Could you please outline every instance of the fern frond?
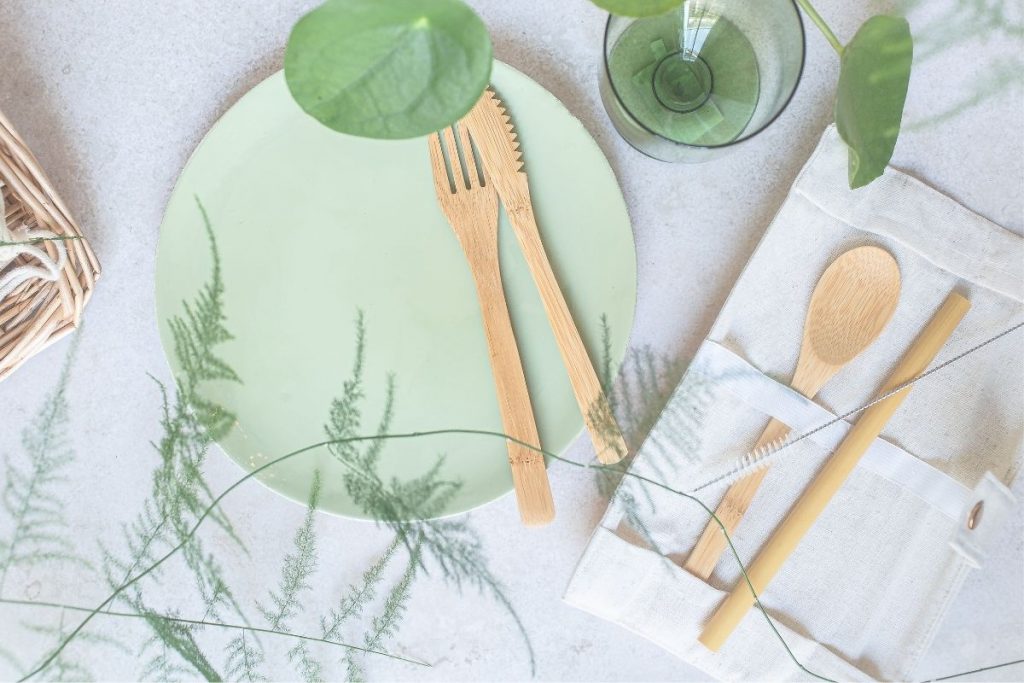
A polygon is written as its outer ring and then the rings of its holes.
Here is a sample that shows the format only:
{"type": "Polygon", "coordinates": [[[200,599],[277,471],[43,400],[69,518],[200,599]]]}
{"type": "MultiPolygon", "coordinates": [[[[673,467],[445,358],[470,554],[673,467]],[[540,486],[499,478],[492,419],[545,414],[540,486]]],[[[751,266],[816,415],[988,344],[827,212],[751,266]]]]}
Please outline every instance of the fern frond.
{"type": "MultiPolygon", "coordinates": [[[[46,667],[41,672],[43,680],[68,681],[85,681],[94,679],[92,672],[85,664],[77,660],[69,650],[64,650],[46,667]]],[[[22,622],[22,627],[26,630],[37,634],[49,640],[59,642],[66,635],[65,620],[65,609],[60,609],[58,624],[22,622]]],[[[121,641],[105,634],[94,632],[82,633],[78,641],[119,651],[123,654],[131,651],[121,641]]]]}
{"type": "MultiPolygon", "coordinates": [[[[365,348],[365,325],[363,312],[359,311],[355,320],[356,334],[356,345],[351,375],[342,385],[341,395],[332,402],[329,415],[329,423],[326,429],[329,439],[338,441],[350,438],[357,435],[361,426],[362,416],[359,405],[364,397],[362,382],[365,348]]],[[[360,464],[358,449],[352,443],[336,443],[329,447],[330,452],[340,460],[356,466],[360,464]]]]}
{"type": "MultiPolygon", "coordinates": [[[[396,533],[395,540],[383,559],[364,576],[364,591],[353,590],[343,600],[339,608],[322,620],[323,632],[336,636],[340,625],[347,619],[358,614],[373,597],[383,569],[399,545],[406,547],[410,557],[410,584],[416,572],[427,569],[424,556],[441,572],[446,581],[460,589],[467,585],[493,597],[509,611],[522,635],[527,648],[532,671],[535,667],[533,649],[521,620],[490,570],[479,537],[465,522],[431,519],[441,514],[460,489],[461,482],[442,479],[443,460],[440,456],[428,471],[415,479],[403,481],[393,478],[386,483],[381,479],[376,466],[385,438],[374,439],[363,458],[351,444],[332,446],[331,453],[348,468],[342,478],[347,492],[367,515],[378,520],[396,533]]],[[[361,428],[362,417],[358,405],[365,395],[362,387],[366,333],[363,315],[359,312],[355,325],[356,343],[351,376],[343,383],[341,395],[332,405],[325,431],[330,439],[346,439],[357,435],[361,428]]],[[[382,436],[392,421],[395,387],[393,378],[389,377],[384,411],[378,426],[378,436],[382,436]]],[[[389,619],[374,626],[384,628],[383,635],[396,627],[402,611],[397,609],[389,619]]],[[[359,673],[354,668],[349,674],[359,673]]]]}
{"type": "Polygon", "coordinates": [[[385,404],[376,432],[378,438],[370,442],[362,459],[362,466],[371,470],[377,466],[381,451],[386,443],[386,438],[381,438],[389,432],[393,420],[395,400],[396,381],[394,374],[388,374],[386,379],[385,396],[385,404]]]}
{"type": "MultiPolygon", "coordinates": [[[[687,365],[685,359],[675,358],[657,353],[649,347],[632,349],[621,365],[617,383],[612,376],[611,337],[606,315],[601,318],[602,331],[601,381],[618,426],[626,440],[631,453],[635,453],[658,419],[679,383],[687,365]]],[[[619,462],[616,468],[601,468],[596,471],[596,483],[599,494],[604,498],[611,497],[633,459],[631,455],[619,462]]],[[[700,445],[693,439],[702,416],[697,414],[711,402],[705,392],[697,392],[686,400],[691,401],[695,419],[682,430],[679,446],[689,452],[700,445]]],[[[646,465],[659,477],[665,478],[665,468],[671,466],[678,454],[665,458],[647,457],[646,465]]],[[[650,499],[645,489],[644,495],[650,499]]]]}
{"type": "Polygon", "coordinates": [[[367,649],[377,650],[381,648],[382,643],[396,635],[398,625],[406,610],[410,590],[420,564],[417,548],[407,566],[401,578],[396,584],[386,599],[382,613],[373,618],[371,631],[366,635],[365,642],[367,649]]]}
{"type": "MultiPolygon", "coordinates": [[[[288,628],[287,621],[298,614],[300,607],[299,595],[310,588],[309,579],[315,571],[317,542],[314,524],[314,516],[318,508],[321,489],[321,473],[316,469],[307,504],[307,510],[303,523],[296,532],[293,541],[294,550],[285,557],[278,589],[270,591],[270,607],[257,603],[257,608],[266,620],[271,630],[284,631],[288,628]]],[[[250,643],[243,630],[239,635],[232,639],[227,648],[227,669],[230,677],[250,681],[265,680],[257,669],[265,659],[262,647],[258,642],[250,643]]],[[[299,642],[289,653],[289,659],[298,665],[304,679],[318,676],[319,664],[312,659],[305,642],[299,642]]]]}
{"type": "MultiPolygon", "coordinates": [[[[387,494],[380,503],[379,518],[386,522],[415,521],[432,518],[442,514],[451,500],[462,487],[461,482],[439,478],[445,462],[444,456],[440,456],[426,473],[411,480],[403,481],[393,478],[389,483],[387,494]],[[391,515],[386,514],[390,509],[391,515]]],[[[399,523],[396,528],[397,531],[404,531],[399,523]]]]}
{"type": "Polygon", "coordinates": [[[298,613],[300,605],[299,600],[300,593],[310,589],[309,580],[316,569],[316,555],[317,541],[314,526],[314,517],[318,507],[321,488],[320,472],[316,469],[308,501],[307,512],[302,526],[297,530],[293,540],[294,550],[285,557],[282,569],[282,574],[278,589],[270,592],[271,607],[256,605],[273,630],[288,629],[287,621],[298,613]]]}
{"type": "Polygon", "coordinates": [[[239,680],[251,682],[264,681],[268,679],[258,670],[266,660],[261,648],[252,646],[246,636],[246,631],[242,631],[239,636],[231,640],[227,647],[227,657],[226,670],[231,680],[239,680]]]}
{"type": "Polygon", "coordinates": [[[381,581],[385,570],[390,563],[401,542],[396,536],[379,559],[364,572],[361,583],[358,587],[350,586],[349,591],[342,599],[338,607],[331,610],[328,617],[321,618],[321,625],[324,639],[331,640],[336,639],[339,635],[340,627],[345,623],[350,620],[359,618],[366,607],[375,597],[377,588],[381,581]]]}
{"type": "Polygon", "coordinates": [[[56,386],[30,424],[22,433],[22,444],[27,460],[26,465],[18,465],[9,455],[6,459],[6,474],[2,496],[3,506],[11,517],[13,527],[9,536],[0,540],[0,594],[11,568],[55,561],[88,566],[87,562],[77,554],[66,534],[68,525],[64,513],[64,504],[58,493],[61,485],[66,481],[64,472],[75,458],[68,441],[68,411],[67,392],[70,376],[80,337],[76,334],[65,360],[56,386]]]}
{"type": "Polygon", "coordinates": [[[217,380],[241,381],[234,370],[222,359],[213,352],[215,347],[234,338],[225,326],[226,317],[223,310],[224,288],[216,239],[207,211],[200,200],[195,198],[211,248],[212,266],[210,279],[201,289],[194,300],[183,304],[183,315],[175,316],[170,323],[176,358],[182,370],[185,392],[190,398],[201,382],[217,380]]]}
{"type": "Polygon", "coordinates": [[[172,677],[192,671],[196,672],[209,681],[219,681],[223,679],[202,651],[194,636],[195,627],[166,619],[159,614],[145,610],[146,623],[154,634],[147,643],[147,647],[158,647],[159,653],[151,659],[144,670],[143,679],[154,673],[160,673],[161,677],[172,677]],[[170,657],[171,651],[191,669],[184,669],[170,657]]]}
{"type": "Polygon", "coordinates": [[[157,640],[152,643],[159,648],[158,653],[149,659],[142,668],[139,676],[139,680],[171,681],[192,680],[195,676],[194,671],[181,665],[177,660],[172,649],[165,645],[161,645],[157,640]]]}
{"type": "MultiPolygon", "coordinates": [[[[413,550],[403,574],[386,598],[381,614],[373,617],[369,631],[364,635],[364,646],[370,650],[380,650],[383,643],[396,635],[400,620],[404,616],[412,583],[420,566],[419,547],[413,550]]],[[[352,682],[365,680],[362,664],[363,656],[349,650],[346,657],[347,680],[352,682]]]]}
{"type": "Polygon", "coordinates": [[[600,319],[601,327],[601,346],[602,350],[600,367],[601,371],[600,381],[604,393],[608,400],[609,406],[614,414],[617,409],[617,393],[612,369],[613,361],[612,357],[610,325],[606,314],[602,314],[600,319]]]}
{"type": "Polygon", "coordinates": [[[321,683],[324,681],[322,664],[312,655],[305,641],[301,641],[288,651],[289,661],[296,667],[304,683],[321,683]]]}
{"type": "MultiPolygon", "coordinates": [[[[162,437],[153,444],[159,460],[152,476],[151,491],[136,519],[121,529],[129,555],[123,559],[104,549],[104,573],[111,588],[121,586],[141,568],[152,564],[157,553],[185,542],[181,552],[206,613],[204,617],[219,620],[224,609],[245,616],[226,580],[224,570],[214,555],[206,550],[201,540],[190,533],[195,520],[205,513],[214,497],[202,471],[206,456],[214,440],[226,434],[236,420],[230,412],[204,398],[200,392],[207,381],[240,381],[235,372],[216,353],[217,347],[232,338],[225,325],[223,306],[224,289],[215,235],[205,209],[197,197],[197,205],[209,243],[213,266],[210,278],[191,302],[183,302],[182,313],[168,321],[179,371],[173,394],[159,381],[162,437]]],[[[144,674],[158,677],[181,676],[217,676],[216,671],[198,646],[193,635],[196,626],[159,619],[144,603],[138,588],[132,597],[122,597],[137,611],[151,616],[146,620],[152,635],[148,650],[157,652],[144,667],[144,674]]],[[[224,512],[217,509],[210,517],[242,549],[245,548],[224,512]]]]}
{"type": "MultiPolygon", "coordinates": [[[[163,408],[163,436],[156,445],[162,465],[154,475],[154,499],[163,516],[169,517],[174,528],[180,531],[207,506],[212,496],[201,470],[209,447],[215,440],[226,435],[237,419],[231,412],[203,397],[200,392],[203,383],[211,381],[240,382],[239,376],[214,352],[218,346],[233,338],[226,327],[223,306],[224,289],[215,234],[204,206],[197,198],[197,204],[209,242],[213,266],[210,278],[192,302],[183,303],[184,314],[173,317],[169,323],[177,361],[181,369],[176,385],[177,393],[173,402],[165,386],[159,384],[163,408]]],[[[241,545],[239,538],[222,512],[216,511],[215,521],[241,545]]]]}

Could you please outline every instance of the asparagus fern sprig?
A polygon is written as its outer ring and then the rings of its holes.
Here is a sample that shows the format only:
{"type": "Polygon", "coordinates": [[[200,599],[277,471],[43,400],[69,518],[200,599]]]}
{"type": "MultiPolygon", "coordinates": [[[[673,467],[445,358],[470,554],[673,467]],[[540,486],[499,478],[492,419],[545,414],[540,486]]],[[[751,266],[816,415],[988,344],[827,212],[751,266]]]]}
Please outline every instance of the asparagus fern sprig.
{"type": "MultiPolygon", "coordinates": [[[[385,387],[385,404],[377,423],[375,437],[361,438],[363,418],[359,405],[365,394],[363,387],[366,345],[366,329],[363,313],[358,312],[355,322],[355,349],[350,375],[342,384],[341,394],[332,404],[325,430],[329,440],[328,450],[345,467],[343,481],[346,491],[368,517],[375,519],[394,533],[394,542],[405,548],[410,584],[420,572],[438,571],[445,581],[457,588],[468,586],[490,596],[507,610],[519,629],[529,656],[530,666],[534,669],[533,649],[522,622],[504,592],[504,588],[490,570],[480,538],[465,520],[436,520],[461,488],[461,482],[443,477],[444,458],[439,456],[424,474],[409,480],[383,479],[378,472],[377,465],[385,442],[394,437],[389,432],[395,407],[395,378],[389,375],[385,387]]],[[[375,590],[378,574],[370,572],[364,578],[364,587],[369,591],[375,590]]],[[[342,615],[348,610],[361,610],[363,605],[358,596],[355,602],[343,606],[342,615]]],[[[385,636],[397,629],[397,615],[390,624],[385,636]]],[[[394,551],[390,549],[385,555],[385,565],[394,551]]],[[[332,613],[331,621],[337,621],[338,611],[332,613]]]]}
{"type": "MultiPolygon", "coordinates": [[[[284,558],[278,589],[270,591],[268,604],[257,602],[257,609],[263,617],[271,631],[286,631],[289,627],[287,622],[301,611],[301,595],[311,589],[310,581],[317,567],[317,538],[314,524],[321,491],[321,474],[316,470],[307,503],[307,511],[302,524],[295,533],[293,540],[293,550],[284,558]]],[[[242,630],[228,645],[227,673],[234,679],[252,681],[267,680],[259,670],[266,657],[258,639],[242,630]]],[[[306,641],[299,641],[289,652],[289,659],[297,664],[305,680],[319,679],[322,668],[309,650],[306,641]]]]}
{"type": "MultiPolygon", "coordinates": [[[[180,375],[173,388],[160,387],[163,402],[162,435],[154,445],[158,456],[150,493],[136,518],[122,528],[127,553],[104,548],[103,570],[112,592],[77,625],[64,632],[57,646],[40,660],[27,678],[63,661],[67,647],[95,617],[139,617],[151,632],[143,650],[143,677],[222,679],[200,636],[209,628],[234,629],[239,635],[228,644],[226,672],[233,677],[259,680],[264,659],[257,633],[279,633],[299,639],[288,655],[303,680],[321,680],[324,670],[311,645],[317,642],[340,645],[350,650],[412,661],[377,649],[396,635],[416,577],[434,570],[455,587],[471,586],[494,596],[511,613],[523,633],[522,624],[489,567],[479,537],[465,521],[435,520],[459,489],[461,483],[443,478],[441,458],[423,475],[408,482],[381,478],[377,466],[386,442],[397,437],[390,433],[396,390],[393,376],[385,382],[386,402],[373,435],[361,436],[365,329],[361,315],[357,320],[357,347],[352,376],[341,384],[340,396],[330,407],[327,430],[332,441],[291,452],[290,458],[329,445],[334,456],[347,467],[342,484],[368,515],[377,517],[393,536],[383,556],[364,573],[362,584],[352,588],[322,620],[323,639],[286,634],[287,623],[302,610],[301,599],[316,568],[316,538],[312,523],[319,494],[319,479],[315,479],[309,511],[294,540],[295,550],[285,558],[281,582],[259,609],[269,628],[251,626],[229,583],[224,569],[196,531],[208,519],[242,545],[218,502],[266,466],[240,479],[216,497],[204,477],[205,458],[214,439],[233,426],[235,416],[202,396],[207,382],[240,381],[235,373],[217,353],[217,347],[231,339],[223,315],[223,287],[215,237],[205,210],[197,201],[214,258],[211,280],[170,324],[180,375]],[[177,609],[160,611],[148,602],[148,588],[158,582],[166,560],[180,556],[205,612],[201,618],[185,618],[177,609]],[[404,548],[405,569],[368,625],[361,619],[372,607],[387,570],[404,548]],[[345,624],[359,620],[365,629],[361,648],[335,640],[345,624]],[[232,624],[223,619],[225,610],[239,615],[244,624],[232,624]]],[[[365,661],[362,656],[348,658],[349,674],[361,674],[365,661]]]]}
{"type": "Polygon", "coordinates": [[[9,530],[0,537],[0,595],[12,569],[50,562],[84,565],[88,564],[76,550],[68,534],[68,523],[62,487],[66,482],[66,471],[75,458],[68,439],[68,406],[67,393],[72,365],[79,338],[76,334],[64,363],[56,386],[31,423],[22,433],[22,446],[28,462],[23,464],[8,455],[5,459],[5,473],[1,504],[9,517],[9,530]]]}
{"type": "Polygon", "coordinates": [[[318,508],[321,489],[320,472],[316,470],[308,501],[307,512],[302,525],[296,532],[293,540],[294,550],[285,557],[280,584],[277,590],[270,593],[270,606],[258,604],[258,609],[273,630],[288,629],[287,622],[300,611],[300,595],[311,588],[309,581],[316,568],[317,562],[317,541],[314,526],[314,515],[318,508]]]}

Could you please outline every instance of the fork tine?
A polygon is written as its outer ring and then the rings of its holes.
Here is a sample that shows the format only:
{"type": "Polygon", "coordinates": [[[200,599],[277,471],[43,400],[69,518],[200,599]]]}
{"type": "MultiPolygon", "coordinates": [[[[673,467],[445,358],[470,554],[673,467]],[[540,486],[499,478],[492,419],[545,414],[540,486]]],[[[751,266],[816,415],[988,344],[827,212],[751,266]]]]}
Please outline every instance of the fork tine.
{"type": "Polygon", "coordinates": [[[452,185],[449,175],[444,157],[442,152],[439,133],[433,133],[428,138],[428,143],[434,182],[436,191],[439,197],[452,194],[452,185]]]}
{"type": "Polygon", "coordinates": [[[450,126],[444,129],[444,137],[448,153],[449,169],[450,167],[455,186],[455,193],[467,188],[462,171],[458,148],[455,137],[453,127],[450,126]]]}
{"type": "Polygon", "coordinates": [[[470,188],[482,186],[483,174],[478,171],[467,126],[461,123],[458,126],[459,139],[461,143],[461,152],[466,165],[470,188]]]}

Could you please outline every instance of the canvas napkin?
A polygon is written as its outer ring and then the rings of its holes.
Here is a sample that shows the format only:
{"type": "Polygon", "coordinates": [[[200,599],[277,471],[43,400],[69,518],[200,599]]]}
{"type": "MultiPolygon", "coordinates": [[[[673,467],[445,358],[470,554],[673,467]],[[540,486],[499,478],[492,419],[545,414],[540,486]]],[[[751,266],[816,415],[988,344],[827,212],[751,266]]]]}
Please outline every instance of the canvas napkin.
{"type": "MultiPolygon", "coordinates": [[[[803,433],[871,400],[901,356],[952,289],[968,297],[973,306],[935,362],[939,364],[1024,321],[1024,239],[971,212],[912,177],[891,169],[865,189],[847,189],[847,149],[831,127],[796,181],[730,295],[712,329],[632,465],[631,472],[685,491],[696,489],[729,471],[773,416],[803,433]],[[867,243],[882,246],[896,256],[903,286],[894,318],[875,343],[830,381],[812,403],[787,387],[797,361],[808,302],[820,274],[842,252],[867,243]]],[[[1017,329],[920,380],[831,504],[761,598],[796,659],[809,670],[838,680],[909,679],[968,572],[999,572],[984,563],[989,548],[1007,539],[1013,498],[1008,489],[1022,462],[1024,368],[1020,351],[1024,329],[1017,329]],[[980,500],[985,506],[974,531],[965,521],[980,500]]],[[[564,595],[567,602],[646,637],[717,678],[769,680],[806,679],[755,607],[717,654],[696,642],[703,624],[742,576],[728,549],[707,584],[679,567],[709,519],[694,502],[626,477],[592,538],[564,595]]],[[[800,441],[779,454],[733,540],[741,558],[749,563],[849,427],[844,421],[800,441]]],[[[700,489],[697,495],[714,510],[728,485],[722,482],[700,489]]]]}

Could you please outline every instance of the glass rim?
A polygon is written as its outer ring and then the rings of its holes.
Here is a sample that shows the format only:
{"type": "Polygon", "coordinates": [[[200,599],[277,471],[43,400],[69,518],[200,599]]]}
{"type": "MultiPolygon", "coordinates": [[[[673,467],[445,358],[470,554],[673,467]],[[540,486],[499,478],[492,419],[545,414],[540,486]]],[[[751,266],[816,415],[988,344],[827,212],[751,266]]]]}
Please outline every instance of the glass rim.
{"type": "Polygon", "coordinates": [[[615,19],[630,20],[638,20],[632,17],[622,17],[609,13],[604,32],[602,57],[605,76],[616,99],[623,107],[633,121],[645,131],[658,138],[676,145],[697,150],[711,150],[727,148],[744,142],[758,135],[774,123],[787,108],[795,95],[802,78],[806,60],[807,47],[806,42],[806,32],[800,10],[796,0],[789,0],[789,4],[793,7],[800,33],[800,43],[801,47],[800,62],[794,83],[788,95],[778,110],[758,129],[748,134],[725,143],[714,145],[698,145],[675,141],[650,129],[642,122],[625,106],[612,78],[608,61],[609,50],[608,45],[611,24],[615,19]]]}

